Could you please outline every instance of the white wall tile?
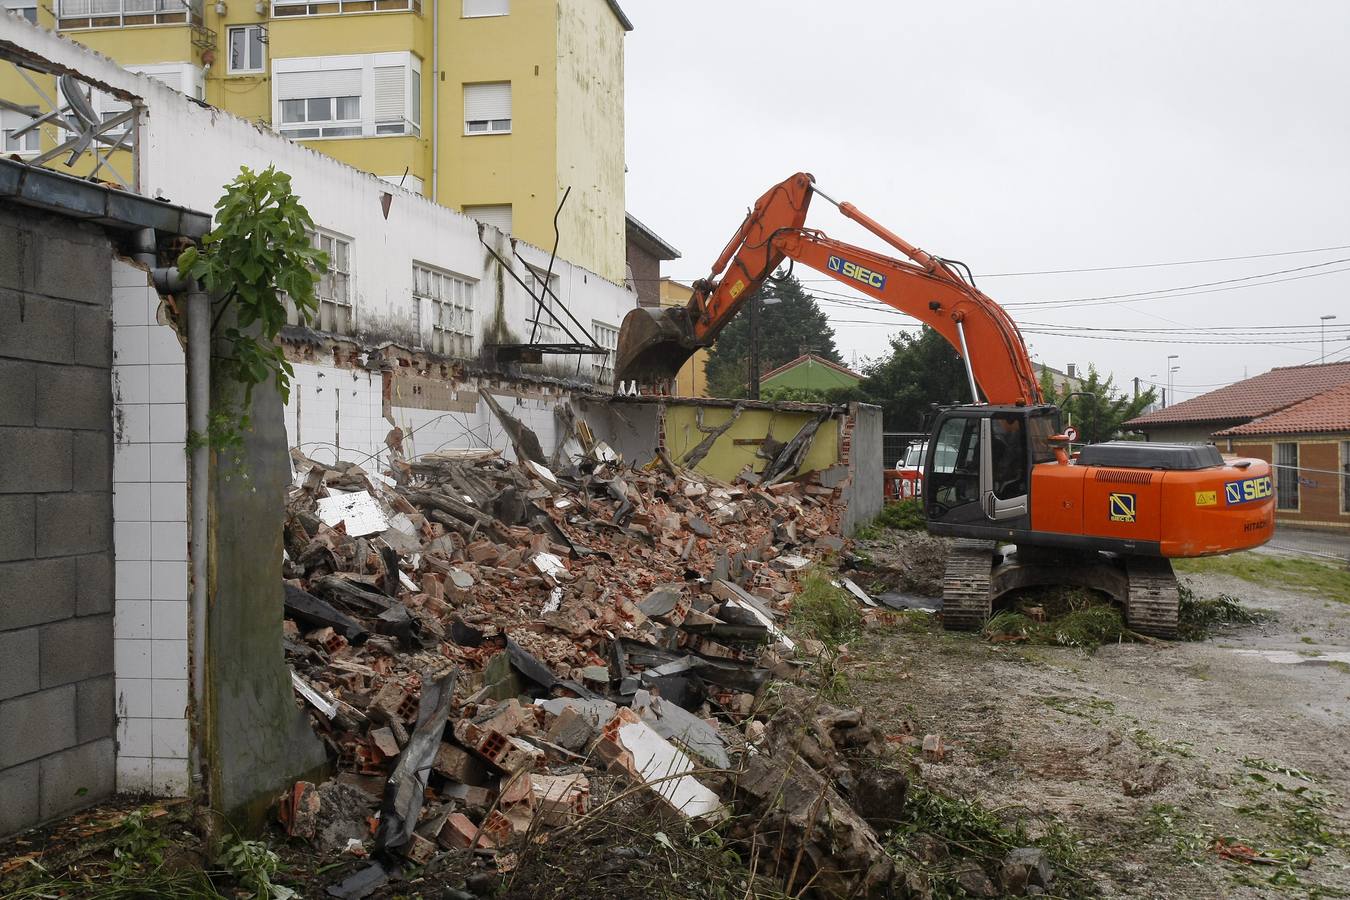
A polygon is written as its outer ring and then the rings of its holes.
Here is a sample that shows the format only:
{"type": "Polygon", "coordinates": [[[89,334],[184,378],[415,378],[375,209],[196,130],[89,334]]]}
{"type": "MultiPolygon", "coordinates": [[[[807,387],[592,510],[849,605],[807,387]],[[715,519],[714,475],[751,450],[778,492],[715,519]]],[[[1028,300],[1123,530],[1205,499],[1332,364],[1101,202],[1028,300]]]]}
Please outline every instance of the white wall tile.
{"type": "Polygon", "coordinates": [[[122,403],[115,407],[113,416],[115,441],[119,444],[141,444],[150,442],[150,407],[148,403],[122,403]]]}
{"type": "Polygon", "coordinates": [[[188,684],[187,680],[171,679],[155,679],[152,686],[152,709],[153,717],[159,719],[182,719],[186,717],[188,698],[188,684]]]}
{"type": "Polygon", "coordinates": [[[186,522],[187,504],[186,482],[158,482],[149,485],[150,505],[150,518],[157,522],[186,522]]]}
{"type": "Polygon", "coordinates": [[[152,559],[151,530],[151,522],[124,522],[116,521],[114,525],[114,548],[117,561],[143,561],[152,559]]]}
{"type": "Polygon", "coordinates": [[[148,792],[152,790],[152,763],[149,757],[133,757],[119,752],[116,762],[116,788],[119,793],[135,793],[148,792]]]}
{"type": "Polygon", "coordinates": [[[114,470],[113,475],[115,483],[146,482],[151,481],[151,457],[149,444],[114,444],[114,470]]]}
{"type": "Polygon", "coordinates": [[[186,453],[182,443],[176,444],[150,444],[150,480],[157,482],[186,482],[186,453]]]}
{"type": "Polygon", "coordinates": [[[152,601],[148,613],[150,623],[151,637],[155,639],[186,639],[188,635],[188,600],[152,601]]]}
{"type": "Polygon", "coordinates": [[[149,365],[117,365],[113,371],[114,386],[113,393],[115,403],[151,403],[151,374],[149,365]]]}
{"type": "Polygon", "coordinates": [[[155,679],[182,679],[188,676],[188,658],[187,639],[178,640],[154,640],[150,642],[153,646],[152,651],[152,674],[155,679]]]}
{"type": "Polygon", "coordinates": [[[189,783],[188,764],[187,759],[170,759],[157,757],[153,761],[151,790],[156,796],[171,797],[180,797],[187,796],[189,783]]]}
{"type": "Polygon", "coordinates": [[[141,325],[115,325],[113,329],[113,347],[115,363],[119,365],[140,364],[150,364],[150,358],[148,337],[151,326],[141,325]]]}
{"type": "Polygon", "coordinates": [[[186,403],[185,376],[185,365],[180,363],[175,365],[154,365],[147,374],[147,401],[153,403],[186,403]]]}
{"type": "Polygon", "coordinates": [[[152,517],[152,492],[150,483],[130,483],[114,484],[113,504],[114,508],[114,520],[120,522],[139,522],[150,521],[152,517]]]}
{"type": "Polygon", "coordinates": [[[151,558],[156,561],[187,560],[187,526],[185,522],[152,522],[150,526],[151,558]]]}
{"type": "Polygon", "coordinates": [[[150,275],[145,269],[127,259],[115,258],[112,262],[111,276],[113,288],[139,287],[141,291],[145,291],[149,284],[150,275]]]}
{"type": "Polygon", "coordinates": [[[118,753],[136,757],[148,757],[152,755],[153,737],[152,723],[156,720],[148,718],[128,718],[119,719],[116,731],[118,746],[118,753]]]}
{"type": "Polygon", "coordinates": [[[181,446],[185,442],[187,433],[186,420],[186,404],[155,404],[149,408],[149,441],[156,443],[175,443],[181,446]]]}
{"type": "Polygon", "coordinates": [[[145,284],[137,287],[115,287],[112,296],[112,318],[114,326],[145,326],[153,324],[148,297],[150,290],[145,284]]]}
{"type": "Polygon", "coordinates": [[[151,600],[138,600],[118,599],[115,606],[114,623],[114,637],[124,639],[138,639],[144,640],[152,638],[151,600]]]}
{"type": "Polygon", "coordinates": [[[115,706],[117,719],[151,718],[153,710],[152,681],[148,678],[125,678],[119,675],[115,679],[116,702],[115,706]]]}
{"type": "Polygon", "coordinates": [[[148,600],[151,596],[151,563],[147,561],[118,561],[115,567],[115,596],[119,604],[125,600],[148,600]]]}
{"type": "Polygon", "coordinates": [[[157,325],[151,327],[148,333],[149,357],[149,362],[153,364],[172,364],[183,365],[185,357],[184,352],[176,332],[172,327],[165,325],[157,325]]]}
{"type": "Polygon", "coordinates": [[[118,678],[148,678],[152,675],[151,652],[151,641],[135,639],[118,639],[114,638],[114,671],[118,678]]]}
{"type": "Polygon", "coordinates": [[[188,749],[188,724],[186,719],[152,719],[152,755],[157,761],[161,758],[186,759],[188,749]]]}
{"type": "Polygon", "coordinates": [[[156,561],[151,563],[150,572],[150,598],[154,600],[183,600],[187,598],[189,581],[187,563],[182,561],[156,561]]]}

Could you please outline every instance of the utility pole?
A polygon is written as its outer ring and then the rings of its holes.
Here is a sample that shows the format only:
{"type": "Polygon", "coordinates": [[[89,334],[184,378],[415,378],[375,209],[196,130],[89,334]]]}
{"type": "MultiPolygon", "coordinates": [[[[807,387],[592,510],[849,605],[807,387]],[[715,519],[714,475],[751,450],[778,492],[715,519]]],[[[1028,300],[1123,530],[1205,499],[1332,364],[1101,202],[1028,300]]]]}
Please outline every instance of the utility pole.
{"type": "Polygon", "coordinates": [[[1133,395],[1136,399],[1139,395],[1139,387],[1140,379],[1137,375],[1133,379],[1133,395]]]}
{"type": "Polygon", "coordinates": [[[1166,408],[1167,404],[1166,396],[1172,393],[1173,378],[1172,377],[1175,371],[1179,370],[1179,366],[1173,366],[1173,360],[1179,359],[1179,354],[1173,354],[1167,356],[1167,375],[1168,385],[1164,400],[1163,407],[1166,408]]]}
{"type": "Polygon", "coordinates": [[[760,343],[759,334],[760,300],[757,291],[756,295],[751,298],[749,312],[749,353],[748,392],[749,399],[756,400],[760,399],[760,343]]]}

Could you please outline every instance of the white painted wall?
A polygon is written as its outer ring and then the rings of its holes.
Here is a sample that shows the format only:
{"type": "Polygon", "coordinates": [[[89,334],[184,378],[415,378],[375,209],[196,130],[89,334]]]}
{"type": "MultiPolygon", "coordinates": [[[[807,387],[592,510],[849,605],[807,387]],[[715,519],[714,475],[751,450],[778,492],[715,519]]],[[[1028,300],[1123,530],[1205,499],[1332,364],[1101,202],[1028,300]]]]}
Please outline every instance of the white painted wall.
{"type": "MultiPolygon", "coordinates": [[[[4,37],[43,58],[76,71],[84,77],[139,96],[147,108],[140,137],[142,193],[208,212],[242,165],[258,169],[273,165],[291,175],[295,189],[318,227],[352,237],[352,273],[356,328],[378,338],[409,338],[413,320],[412,265],[414,259],[475,280],[476,351],[497,314],[499,295],[497,269],[479,240],[478,224],[468,217],[283,138],[264,127],[213,108],[197,105],[153,78],[129,72],[107,58],[68,39],[14,17],[3,17],[4,37]],[[381,193],[394,195],[387,221],[381,211],[381,193]]],[[[554,266],[560,299],[588,330],[593,320],[617,326],[625,313],[635,305],[635,294],[597,274],[560,260],[554,266]]],[[[527,320],[535,306],[526,291],[509,276],[501,278],[502,320],[518,341],[529,340],[527,320]]],[[[489,227],[484,236],[522,277],[526,268],[512,257],[510,238],[489,227]]],[[[549,252],[518,241],[518,253],[541,270],[548,266],[549,252]]],[[[559,372],[577,372],[576,357],[563,357],[552,367],[559,372]]],[[[579,367],[583,377],[590,376],[590,357],[579,367]]],[[[429,330],[430,315],[422,315],[423,328],[429,330]]]]}

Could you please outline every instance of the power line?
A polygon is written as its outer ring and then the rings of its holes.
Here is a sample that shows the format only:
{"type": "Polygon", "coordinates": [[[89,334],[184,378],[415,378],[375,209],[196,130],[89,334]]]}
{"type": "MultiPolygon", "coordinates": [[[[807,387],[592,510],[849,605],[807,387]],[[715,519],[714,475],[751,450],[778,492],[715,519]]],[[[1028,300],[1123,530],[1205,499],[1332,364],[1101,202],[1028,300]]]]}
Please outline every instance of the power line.
{"type": "MultiPolygon", "coordinates": [[[[1289,256],[1350,249],[1350,244],[1315,248],[1250,254],[1234,256],[1139,264],[1129,264],[1015,272],[989,273],[976,273],[976,278],[1015,277],[1130,270],[1173,267],[1289,256]]],[[[835,281],[830,278],[797,279],[803,283],[827,283],[835,281]]],[[[699,276],[688,278],[670,276],[670,280],[685,282],[703,277],[699,276]]],[[[637,281],[653,281],[662,279],[633,279],[637,281]]]]}

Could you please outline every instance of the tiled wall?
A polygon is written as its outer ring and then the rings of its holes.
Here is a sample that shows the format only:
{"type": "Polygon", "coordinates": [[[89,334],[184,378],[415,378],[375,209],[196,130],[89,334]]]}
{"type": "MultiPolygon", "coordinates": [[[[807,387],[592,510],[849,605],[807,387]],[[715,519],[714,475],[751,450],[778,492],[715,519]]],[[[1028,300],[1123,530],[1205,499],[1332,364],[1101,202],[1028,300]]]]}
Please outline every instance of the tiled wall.
{"type": "Polygon", "coordinates": [[[116,565],[114,635],[117,723],[117,788],[124,791],[147,791],[166,796],[184,796],[188,787],[188,620],[189,604],[186,441],[185,356],[174,328],[156,322],[160,298],[150,283],[147,272],[124,260],[113,260],[114,541],[116,565]]]}

